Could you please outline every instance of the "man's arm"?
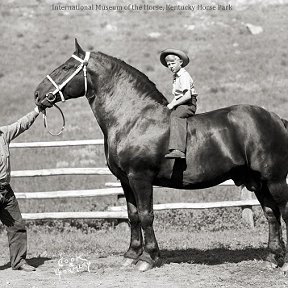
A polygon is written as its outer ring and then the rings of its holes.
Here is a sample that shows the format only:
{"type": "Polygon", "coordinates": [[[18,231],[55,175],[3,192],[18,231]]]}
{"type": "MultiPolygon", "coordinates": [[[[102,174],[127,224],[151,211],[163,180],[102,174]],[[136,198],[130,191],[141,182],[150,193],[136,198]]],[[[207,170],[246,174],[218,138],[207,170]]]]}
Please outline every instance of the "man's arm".
{"type": "Polygon", "coordinates": [[[21,118],[16,122],[12,124],[6,126],[7,136],[7,141],[10,142],[18,136],[25,131],[30,128],[31,124],[32,125],[39,114],[39,108],[38,110],[37,107],[35,109],[27,114],[21,118]]]}

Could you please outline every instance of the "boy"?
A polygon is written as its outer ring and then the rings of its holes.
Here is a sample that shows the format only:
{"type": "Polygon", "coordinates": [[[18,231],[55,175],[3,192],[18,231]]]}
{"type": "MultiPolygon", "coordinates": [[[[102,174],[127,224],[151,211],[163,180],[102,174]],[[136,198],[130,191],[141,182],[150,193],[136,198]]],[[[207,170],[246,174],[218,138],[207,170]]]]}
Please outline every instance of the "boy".
{"type": "Polygon", "coordinates": [[[170,117],[170,136],[168,149],[170,153],[166,154],[164,158],[176,159],[178,158],[185,159],[187,126],[187,118],[194,115],[196,111],[197,94],[195,90],[193,81],[190,75],[184,68],[189,62],[189,58],[183,51],[175,49],[166,49],[160,53],[160,60],[162,64],[170,69],[174,76],[173,83],[173,87],[172,92],[175,98],[166,106],[172,111],[170,117]]]}
{"type": "Polygon", "coordinates": [[[10,142],[30,127],[33,123],[39,114],[39,110],[36,106],[34,110],[21,118],[16,122],[10,125],[0,127],[0,220],[6,227],[8,237],[10,256],[11,266],[13,270],[20,270],[28,272],[37,270],[35,268],[27,264],[26,260],[27,246],[27,232],[19,207],[18,202],[10,185],[10,174],[11,170],[10,165],[10,157],[9,146],[10,142]]]}

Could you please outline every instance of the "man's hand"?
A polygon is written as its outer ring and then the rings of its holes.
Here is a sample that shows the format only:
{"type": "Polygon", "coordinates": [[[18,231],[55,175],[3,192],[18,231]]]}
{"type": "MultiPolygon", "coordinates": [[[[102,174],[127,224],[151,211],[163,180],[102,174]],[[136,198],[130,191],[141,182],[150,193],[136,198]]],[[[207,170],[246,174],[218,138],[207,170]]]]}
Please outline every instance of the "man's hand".
{"type": "Polygon", "coordinates": [[[39,114],[39,113],[44,111],[44,109],[42,109],[38,106],[37,105],[34,109],[35,112],[39,114]]]}

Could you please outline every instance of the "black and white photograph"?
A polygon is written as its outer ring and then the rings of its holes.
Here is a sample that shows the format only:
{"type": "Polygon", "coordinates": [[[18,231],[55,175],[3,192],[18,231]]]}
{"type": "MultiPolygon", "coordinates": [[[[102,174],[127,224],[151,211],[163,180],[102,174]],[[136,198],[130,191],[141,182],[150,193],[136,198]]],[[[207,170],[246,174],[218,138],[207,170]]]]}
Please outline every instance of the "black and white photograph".
{"type": "Polygon", "coordinates": [[[0,243],[0,286],[4,288],[78,288],[82,287],[127,288],[204,288],[241,288],[288,288],[288,49],[288,0],[222,0],[218,1],[108,0],[8,0],[0,2],[0,68],[0,243]]]}

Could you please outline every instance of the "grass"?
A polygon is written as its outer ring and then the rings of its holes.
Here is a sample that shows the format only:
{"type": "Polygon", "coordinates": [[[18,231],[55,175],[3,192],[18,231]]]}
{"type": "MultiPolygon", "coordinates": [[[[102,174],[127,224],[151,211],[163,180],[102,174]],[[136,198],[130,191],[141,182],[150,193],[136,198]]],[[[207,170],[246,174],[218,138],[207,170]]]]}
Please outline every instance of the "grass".
{"type": "MultiPolygon", "coordinates": [[[[58,257],[60,253],[70,255],[76,251],[80,255],[89,255],[94,254],[94,257],[107,257],[110,255],[121,255],[129,248],[129,231],[122,227],[115,229],[106,229],[98,230],[88,229],[85,233],[76,227],[69,226],[63,229],[61,222],[51,227],[39,227],[32,226],[28,228],[29,242],[29,257],[37,257],[45,254],[45,257],[53,258],[58,257]]],[[[185,262],[189,262],[188,260],[189,256],[177,251],[192,250],[205,251],[222,248],[223,249],[240,250],[245,247],[254,248],[263,248],[267,243],[267,233],[265,227],[259,227],[253,230],[241,226],[241,229],[233,229],[221,231],[208,231],[194,230],[190,229],[187,231],[188,226],[184,225],[179,230],[179,225],[172,224],[164,227],[156,225],[155,231],[161,249],[165,255],[169,256],[171,262],[179,262],[176,257],[186,258],[185,262]]],[[[211,255],[207,254],[207,259],[203,258],[194,261],[200,263],[225,262],[223,259],[210,259],[211,255]]],[[[2,247],[6,246],[7,241],[6,237],[1,237],[1,243],[2,247]]],[[[228,262],[240,261],[230,258],[228,262]]],[[[5,253],[8,259],[8,251],[5,253]]],[[[259,254],[265,255],[263,251],[259,254]]],[[[258,255],[257,260],[262,255],[258,255]]],[[[239,259],[242,256],[238,255],[239,259]]]]}

